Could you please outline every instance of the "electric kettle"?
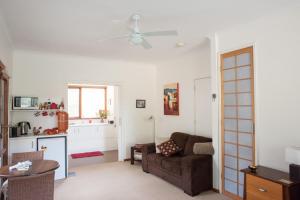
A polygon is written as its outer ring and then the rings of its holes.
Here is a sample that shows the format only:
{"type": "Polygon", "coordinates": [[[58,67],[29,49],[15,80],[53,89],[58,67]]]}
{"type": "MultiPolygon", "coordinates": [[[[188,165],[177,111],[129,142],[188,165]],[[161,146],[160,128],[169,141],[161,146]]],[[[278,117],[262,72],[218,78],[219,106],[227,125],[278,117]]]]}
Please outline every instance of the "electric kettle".
{"type": "Polygon", "coordinates": [[[31,129],[30,123],[26,121],[23,121],[18,123],[18,127],[22,128],[21,129],[20,133],[22,134],[20,135],[27,135],[28,134],[28,130],[31,129]]]}

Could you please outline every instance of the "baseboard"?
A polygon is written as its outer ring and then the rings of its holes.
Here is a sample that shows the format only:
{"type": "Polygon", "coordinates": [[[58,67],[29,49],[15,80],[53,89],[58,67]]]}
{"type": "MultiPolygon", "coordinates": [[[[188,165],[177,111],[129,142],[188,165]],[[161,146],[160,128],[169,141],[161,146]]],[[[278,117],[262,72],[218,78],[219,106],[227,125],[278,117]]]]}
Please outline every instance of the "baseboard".
{"type": "Polygon", "coordinates": [[[212,191],[217,192],[215,193],[220,193],[219,189],[213,188],[212,187],[212,191]]]}

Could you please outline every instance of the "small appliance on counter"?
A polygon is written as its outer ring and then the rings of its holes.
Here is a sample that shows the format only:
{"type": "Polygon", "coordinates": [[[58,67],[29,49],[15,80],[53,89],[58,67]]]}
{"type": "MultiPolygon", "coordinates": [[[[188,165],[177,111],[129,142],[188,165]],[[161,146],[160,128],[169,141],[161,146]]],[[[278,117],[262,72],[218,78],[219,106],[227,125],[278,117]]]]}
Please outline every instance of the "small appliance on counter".
{"type": "Polygon", "coordinates": [[[34,97],[20,96],[14,96],[12,100],[13,100],[12,107],[13,110],[35,110],[39,108],[38,103],[38,97],[34,97]]]}
{"type": "Polygon", "coordinates": [[[29,129],[31,129],[30,123],[26,121],[23,121],[18,123],[18,127],[20,127],[20,135],[27,135],[29,131],[29,129]]]}
{"type": "Polygon", "coordinates": [[[11,138],[18,137],[21,135],[21,127],[17,126],[11,126],[10,129],[10,136],[11,138]]]}

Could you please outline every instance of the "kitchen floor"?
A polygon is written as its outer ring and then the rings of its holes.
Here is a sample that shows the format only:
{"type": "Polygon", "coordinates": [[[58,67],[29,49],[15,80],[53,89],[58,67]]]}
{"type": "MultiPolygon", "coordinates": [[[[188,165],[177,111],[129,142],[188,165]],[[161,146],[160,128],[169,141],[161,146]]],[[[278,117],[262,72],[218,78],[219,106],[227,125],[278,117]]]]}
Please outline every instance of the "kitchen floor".
{"type": "Polygon", "coordinates": [[[107,151],[101,152],[105,155],[101,156],[90,157],[84,158],[72,159],[71,156],[68,157],[69,161],[69,167],[70,169],[76,167],[88,165],[99,164],[103,163],[114,162],[118,161],[118,150],[115,150],[111,151],[107,151]]]}

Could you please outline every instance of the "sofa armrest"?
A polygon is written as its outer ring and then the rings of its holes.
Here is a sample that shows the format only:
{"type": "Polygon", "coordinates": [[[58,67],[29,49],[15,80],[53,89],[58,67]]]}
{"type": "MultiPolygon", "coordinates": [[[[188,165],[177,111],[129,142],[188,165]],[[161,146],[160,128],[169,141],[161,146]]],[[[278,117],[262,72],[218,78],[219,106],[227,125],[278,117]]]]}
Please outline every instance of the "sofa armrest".
{"type": "Polygon", "coordinates": [[[198,194],[202,191],[212,189],[213,172],[212,165],[212,156],[210,155],[187,155],[189,156],[184,156],[182,159],[182,175],[184,191],[188,194],[193,196],[198,194]]]}
{"type": "Polygon", "coordinates": [[[148,173],[149,172],[148,169],[148,162],[147,155],[149,154],[156,153],[156,148],[155,143],[151,143],[147,144],[144,144],[142,148],[142,165],[143,171],[148,173]]]}
{"type": "Polygon", "coordinates": [[[150,143],[146,144],[143,144],[142,150],[142,154],[145,154],[156,153],[156,148],[155,143],[150,143]]]}

